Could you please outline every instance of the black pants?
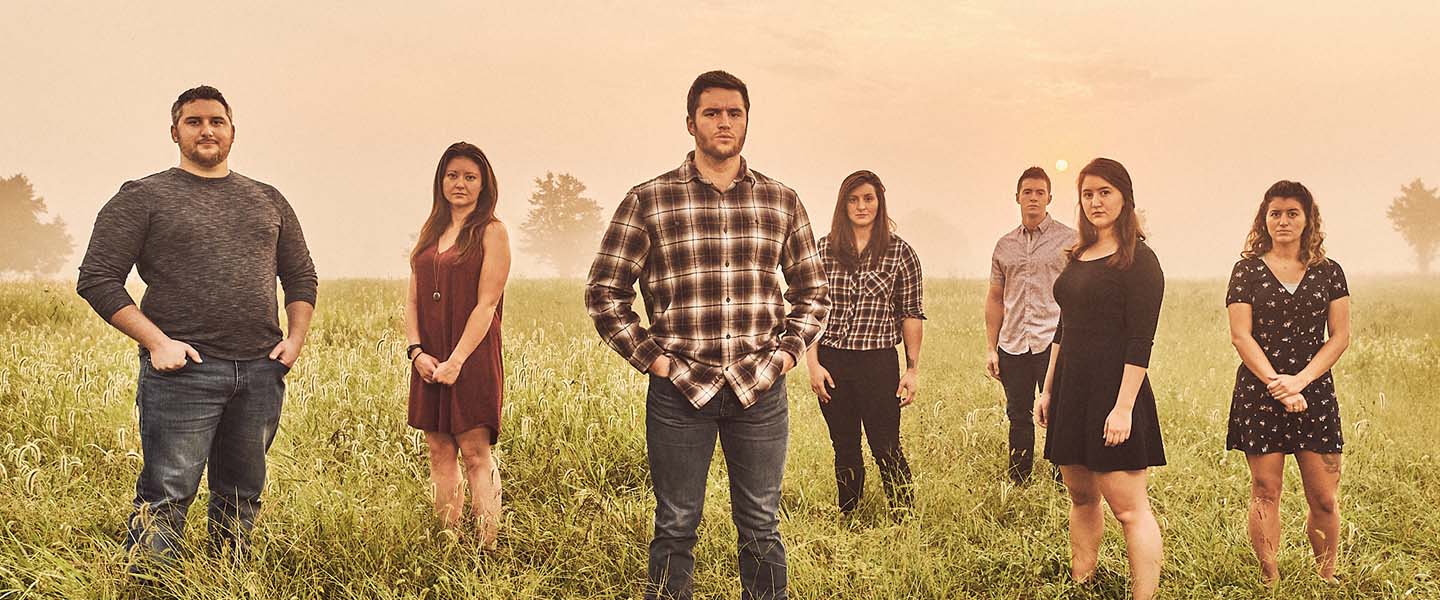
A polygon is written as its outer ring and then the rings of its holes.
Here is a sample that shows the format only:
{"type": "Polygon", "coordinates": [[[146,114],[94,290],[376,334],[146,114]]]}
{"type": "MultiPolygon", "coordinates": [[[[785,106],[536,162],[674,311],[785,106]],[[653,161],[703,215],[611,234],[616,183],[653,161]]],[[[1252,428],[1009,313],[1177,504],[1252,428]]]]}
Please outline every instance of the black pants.
{"type": "Polygon", "coordinates": [[[1005,391],[1007,403],[1006,414],[1009,421],[1009,461],[1007,473],[1011,480],[1018,484],[1029,479],[1033,467],[1035,438],[1033,420],[1033,404],[1037,393],[1043,386],[1050,358],[1050,350],[1048,346],[1043,352],[1016,355],[997,349],[999,357],[1000,380],[1005,391]]]}
{"type": "Polygon", "coordinates": [[[865,351],[841,350],[820,346],[819,361],[830,373],[836,387],[830,391],[831,401],[820,404],[834,448],[839,509],[846,514],[855,508],[863,494],[865,474],[861,444],[862,428],[880,472],[883,485],[892,507],[907,507],[913,504],[912,477],[901,447],[899,436],[900,409],[896,395],[900,372],[897,353],[893,348],[865,351]]]}

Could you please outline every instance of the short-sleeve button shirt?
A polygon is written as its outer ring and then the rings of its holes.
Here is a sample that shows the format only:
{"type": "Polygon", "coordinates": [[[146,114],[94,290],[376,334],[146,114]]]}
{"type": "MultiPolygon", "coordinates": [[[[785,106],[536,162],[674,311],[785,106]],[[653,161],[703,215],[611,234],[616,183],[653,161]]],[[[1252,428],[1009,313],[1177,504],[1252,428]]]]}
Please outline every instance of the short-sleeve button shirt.
{"type": "Polygon", "coordinates": [[[1002,286],[1004,314],[999,337],[1000,349],[1011,354],[1041,353],[1052,344],[1060,313],[1053,291],[1054,283],[1068,262],[1064,251],[1075,243],[1076,231],[1047,215],[1035,229],[1029,230],[1021,226],[1001,237],[997,242],[992,255],[991,283],[1002,286]]]}

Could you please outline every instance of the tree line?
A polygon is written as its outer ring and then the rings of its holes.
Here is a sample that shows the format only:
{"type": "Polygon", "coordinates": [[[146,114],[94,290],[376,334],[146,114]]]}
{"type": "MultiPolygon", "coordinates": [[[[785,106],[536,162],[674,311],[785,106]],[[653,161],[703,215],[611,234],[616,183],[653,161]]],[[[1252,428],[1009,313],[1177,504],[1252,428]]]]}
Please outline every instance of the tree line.
{"type": "MultiPolygon", "coordinates": [[[[563,277],[584,276],[605,223],[601,205],[585,195],[586,186],[570,173],[548,172],[534,179],[526,220],[519,226],[524,238],[524,250],[563,277]]],[[[5,225],[0,240],[0,276],[44,276],[56,273],[74,251],[74,243],[59,215],[51,216],[45,202],[23,173],[0,178],[0,222],[5,225]]],[[[1400,195],[1394,198],[1385,212],[1393,227],[1414,251],[1416,263],[1421,273],[1430,273],[1440,246],[1440,188],[1427,188],[1419,177],[1400,187],[1400,195]]]]}

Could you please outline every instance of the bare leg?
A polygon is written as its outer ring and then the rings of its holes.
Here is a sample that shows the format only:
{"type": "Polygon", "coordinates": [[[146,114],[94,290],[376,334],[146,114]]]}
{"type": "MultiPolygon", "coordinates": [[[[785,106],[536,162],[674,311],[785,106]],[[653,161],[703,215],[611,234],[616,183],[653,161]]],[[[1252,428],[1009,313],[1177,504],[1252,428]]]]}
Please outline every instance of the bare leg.
{"type": "Polygon", "coordinates": [[[1323,454],[1305,451],[1296,453],[1308,507],[1306,531],[1315,556],[1319,576],[1326,581],[1334,582],[1338,552],[1340,521],[1337,498],[1341,472],[1341,453],[1323,454]]]}
{"type": "Polygon", "coordinates": [[[1094,574],[1098,560],[1098,552],[1104,525],[1100,489],[1095,474],[1083,465],[1063,465],[1060,467],[1072,504],[1069,516],[1071,556],[1071,574],[1074,581],[1083,583],[1089,581],[1094,574]]]}
{"type": "Polygon", "coordinates": [[[1132,597],[1137,600],[1148,600],[1155,597],[1163,556],[1161,532],[1150,508],[1147,490],[1147,470],[1121,471],[1094,474],[1101,491],[1112,512],[1121,525],[1125,538],[1131,574],[1132,597]]]}
{"type": "Polygon", "coordinates": [[[448,529],[453,529],[459,524],[463,511],[463,495],[457,458],[458,450],[456,439],[449,434],[426,431],[426,440],[429,448],[431,480],[434,494],[434,509],[443,526],[448,529]]]}
{"type": "Polygon", "coordinates": [[[1285,454],[1281,453],[1246,454],[1251,474],[1251,493],[1248,512],[1247,530],[1260,567],[1262,579],[1266,585],[1274,585],[1279,579],[1277,553],[1281,535],[1278,504],[1282,493],[1285,454]]]}
{"type": "Polygon", "coordinates": [[[491,433],[488,427],[479,427],[458,435],[457,439],[465,466],[465,477],[470,489],[473,510],[476,520],[476,526],[485,548],[492,549],[497,545],[499,523],[501,515],[501,484],[499,471],[491,452],[491,433]]]}

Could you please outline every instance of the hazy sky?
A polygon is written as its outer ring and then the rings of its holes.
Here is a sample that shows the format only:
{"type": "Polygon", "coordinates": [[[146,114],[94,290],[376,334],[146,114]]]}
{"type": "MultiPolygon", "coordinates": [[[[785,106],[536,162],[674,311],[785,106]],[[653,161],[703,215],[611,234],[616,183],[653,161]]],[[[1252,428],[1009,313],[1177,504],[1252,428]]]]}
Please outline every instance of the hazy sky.
{"type": "MultiPolygon", "coordinates": [[[[78,246],[63,274],[73,276],[97,211],[124,182],[176,165],[178,154],[168,137],[168,107],[178,92],[203,82],[219,87],[231,102],[238,128],[230,166],[285,192],[301,220],[322,277],[406,275],[405,246],[428,212],[434,165],[445,145],[463,139],[483,147],[498,169],[502,216],[518,240],[533,179],[549,170],[574,173],[609,215],[629,187],[675,167],[694,143],[684,130],[684,95],[695,74],[714,68],[730,70],[751,86],[752,114],[745,155],[751,166],[796,188],[821,233],[827,230],[839,181],[860,167],[882,175],[900,234],[915,243],[929,275],[983,276],[995,238],[1018,223],[1014,179],[1031,163],[1047,167],[1056,183],[1054,217],[1074,223],[1074,171],[1095,155],[1113,157],[1128,166],[1161,263],[1172,277],[1225,277],[1265,188],[1279,178],[1298,179],[1312,188],[1325,213],[1329,252],[1353,273],[1412,270],[1414,257],[1383,215],[1401,185],[1419,176],[1440,185],[1440,38],[1440,2],[1385,3],[1382,11],[1358,11],[1352,3],[1220,2],[931,3],[710,3],[689,8],[672,2],[500,3],[289,2],[216,4],[51,2],[7,2],[0,20],[0,177],[22,171],[71,229],[78,246]],[[1071,162],[1068,173],[1055,172],[1058,158],[1071,162]]],[[[515,263],[519,275],[547,273],[522,254],[515,263]]]]}

